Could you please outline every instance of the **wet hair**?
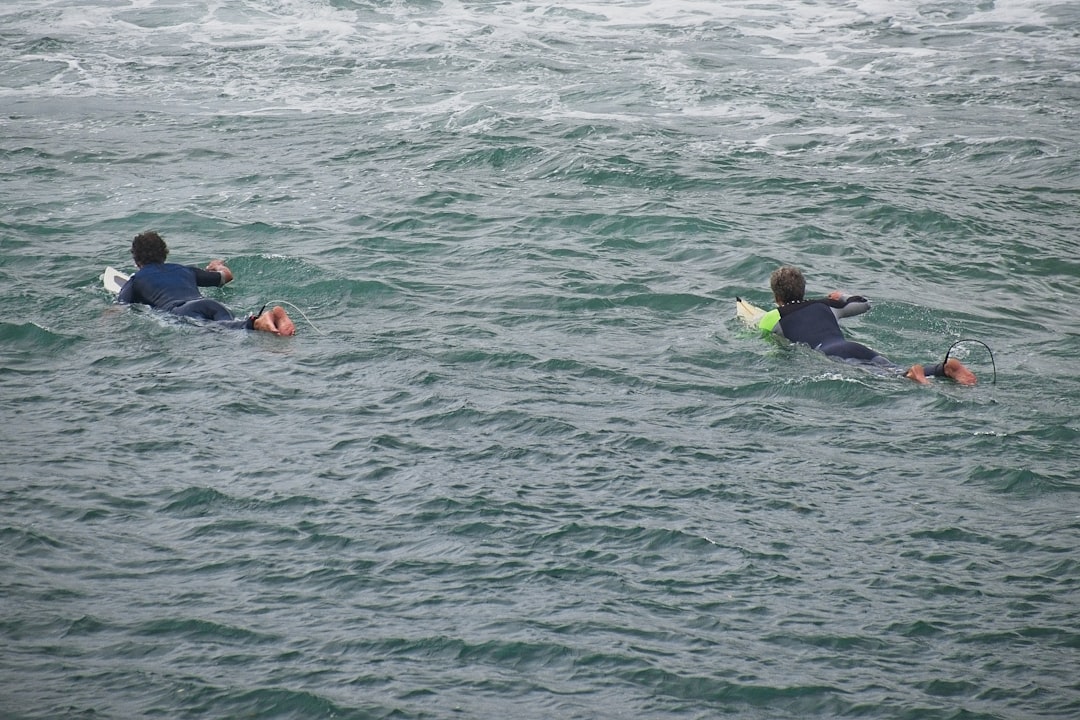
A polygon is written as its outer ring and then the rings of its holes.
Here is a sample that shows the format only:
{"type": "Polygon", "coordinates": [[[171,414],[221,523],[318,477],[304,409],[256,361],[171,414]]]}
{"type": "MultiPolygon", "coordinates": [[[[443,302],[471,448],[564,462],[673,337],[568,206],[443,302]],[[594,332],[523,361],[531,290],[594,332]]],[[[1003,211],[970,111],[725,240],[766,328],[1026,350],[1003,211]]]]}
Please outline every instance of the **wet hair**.
{"type": "Polygon", "coordinates": [[[792,266],[783,266],[774,271],[770,278],[770,285],[776,299],[781,304],[803,300],[805,292],[805,278],[800,270],[792,266]]]}
{"type": "Polygon", "coordinates": [[[137,266],[159,263],[164,263],[168,254],[168,249],[165,242],[156,231],[146,231],[136,236],[133,241],[131,251],[133,258],[137,266]]]}

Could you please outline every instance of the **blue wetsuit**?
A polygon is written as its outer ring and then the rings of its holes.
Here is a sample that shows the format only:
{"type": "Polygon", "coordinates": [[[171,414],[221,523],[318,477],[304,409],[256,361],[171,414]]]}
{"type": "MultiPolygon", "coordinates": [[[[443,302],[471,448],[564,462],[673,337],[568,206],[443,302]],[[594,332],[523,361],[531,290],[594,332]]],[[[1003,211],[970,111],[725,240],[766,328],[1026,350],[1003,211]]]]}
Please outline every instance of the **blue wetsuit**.
{"type": "MultiPolygon", "coordinates": [[[[860,343],[845,339],[837,319],[860,314],[870,309],[870,302],[862,296],[845,296],[839,299],[825,298],[791,302],[777,308],[779,320],[772,326],[772,332],[793,342],[804,344],[829,356],[850,362],[865,363],[903,373],[904,369],[876,351],[860,343]]],[[[926,376],[945,376],[943,363],[923,367],[926,376]]]]}
{"type": "Polygon", "coordinates": [[[224,284],[222,273],[171,263],[147,264],[133,274],[120,290],[118,303],[139,303],[180,316],[217,322],[225,326],[240,329],[254,329],[254,316],[243,319],[236,319],[232,312],[220,302],[201,296],[198,287],[216,287],[224,284]]]}

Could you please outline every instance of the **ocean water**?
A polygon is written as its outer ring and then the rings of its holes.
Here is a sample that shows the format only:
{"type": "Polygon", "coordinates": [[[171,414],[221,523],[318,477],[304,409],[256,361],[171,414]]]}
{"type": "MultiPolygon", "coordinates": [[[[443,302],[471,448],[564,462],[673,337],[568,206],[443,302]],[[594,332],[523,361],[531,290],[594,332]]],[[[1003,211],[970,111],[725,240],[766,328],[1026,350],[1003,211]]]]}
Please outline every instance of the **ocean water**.
{"type": "Polygon", "coordinates": [[[63,718],[1080,718],[1080,325],[1075,309],[1080,277],[1080,4],[1050,1],[713,0],[548,2],[428,0],[7,0],[0,9],[0,696],[2,719],[63,718]],[[736,295],[767,306],[769,272],[781,263],[801,266],[815,295],[839,288],[871,297],[873,311],[844,321],[847,333],[903,364],[938,361],[956,340],[954,352],[981,378],[977,387],[918,386],[758,338],[733,318],[736,295]],[[290,339],[189,325],[113,302],[99,282],[106,264],[130,270],[130,238],[151,227],[163,233],[177,263],[226,259],[237,280],[207,292],[241,313],[284,301],[300,332],[290,339]]]}

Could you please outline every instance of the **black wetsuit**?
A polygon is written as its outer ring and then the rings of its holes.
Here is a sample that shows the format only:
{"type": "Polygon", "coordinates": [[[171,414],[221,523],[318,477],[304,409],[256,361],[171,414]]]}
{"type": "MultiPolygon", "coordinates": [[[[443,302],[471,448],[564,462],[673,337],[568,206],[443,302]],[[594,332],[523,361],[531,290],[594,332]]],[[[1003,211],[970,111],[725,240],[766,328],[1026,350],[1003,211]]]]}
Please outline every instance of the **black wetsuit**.
{"type": "MultiPolygon", "coordinates": [[[[862,313],[869,309],[869,303],[864,297],[854,296],[841,299],[824,298],[791,302],[779,307],[780,320],[774,327],[774,331],[793,342],[805,344],[832,357],[848,361],[867,363],[887,369],[904,372],[904,369],[876,351],[860,343],[845,339],[837,318],[862,313]]],[[[944,376],[943,363],[924,367],[925,375],[944,376]]]]}
{"type": "Polygon", "coordinates": [[[779,307],[780,319],[779,324],[783,336],[793,342],[802,343],[833,357],[873,362],[882,356],[871,348],[856,342],[846,340],[839,325],[834,308],[838,310],[845,308],[849,303],[841,300],[820,299],[794,302],[779,307]]]}
{"type": "Polygon", "coordinates": [[[238,320],[229,309],[218,301],[201,296],[198,287],[216,287],[224,284],[222,273],[171,263],[145,265],[129,278],[119,292],[118,301],[122,303],[139,303],[180,316],[217,322],[227,327],[242,329],[254,329],[254,316],[238,320]]]}

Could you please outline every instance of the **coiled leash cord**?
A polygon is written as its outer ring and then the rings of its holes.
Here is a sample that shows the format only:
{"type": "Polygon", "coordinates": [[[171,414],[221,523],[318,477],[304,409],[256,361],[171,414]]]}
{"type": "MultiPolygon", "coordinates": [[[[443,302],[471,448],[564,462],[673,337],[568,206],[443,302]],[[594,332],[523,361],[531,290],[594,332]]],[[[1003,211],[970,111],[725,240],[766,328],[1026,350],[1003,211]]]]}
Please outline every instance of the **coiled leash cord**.
{"type": "Polygon", "coordinates": [[[991,348],[985,343],[979,340],[972,338],[968,338],[955,341],[948,349],[943,360],[943,366],[948,360],[951,353],[956,346],[965,343],[972,342],[980,344],[988,351],[991,361],[993,369],[993,375],[992,384],[996,384],[996,363],[991,348]]]}

